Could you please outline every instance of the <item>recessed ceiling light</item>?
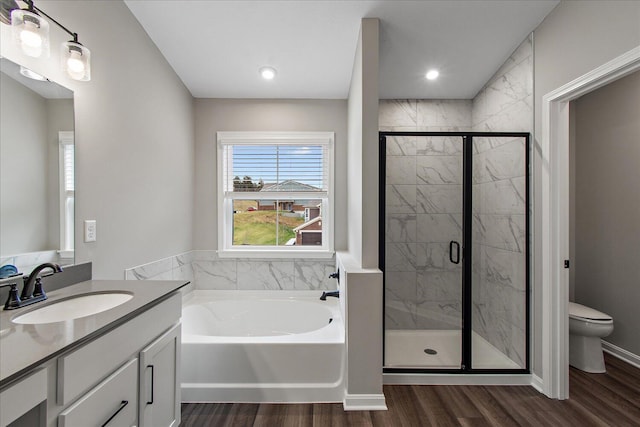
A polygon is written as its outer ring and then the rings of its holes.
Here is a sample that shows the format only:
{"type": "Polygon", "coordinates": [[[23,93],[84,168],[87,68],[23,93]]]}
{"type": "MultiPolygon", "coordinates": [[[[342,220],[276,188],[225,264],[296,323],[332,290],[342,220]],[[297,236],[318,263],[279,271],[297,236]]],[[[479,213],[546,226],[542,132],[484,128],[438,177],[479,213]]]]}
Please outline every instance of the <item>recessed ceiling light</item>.
{"type": "Polygon", "coordinates": [[[261,76],[266,80],[273,80],[276,74],[276,70],[273,67],[265,66],[266,67],[261,67],[259,70],[261,76]]]}
{"type": "Polygon", "coordinates": [[[427,72],[425,77],[429,80],[434,80],[439,76],[439,72],[437,70],[433,69],[427,72]]]}

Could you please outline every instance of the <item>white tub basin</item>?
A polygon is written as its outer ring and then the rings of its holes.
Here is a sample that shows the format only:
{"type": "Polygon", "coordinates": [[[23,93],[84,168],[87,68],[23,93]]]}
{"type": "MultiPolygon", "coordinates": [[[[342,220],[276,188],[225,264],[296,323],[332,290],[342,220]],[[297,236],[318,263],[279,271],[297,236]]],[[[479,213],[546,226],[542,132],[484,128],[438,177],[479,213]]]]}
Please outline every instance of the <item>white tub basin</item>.
{"type": "Polygon", "coordinates": [[[128,301],[133,298],[133,294],[126,292],[111,292],[107,293],[102,293],[84,294],[76,296],[53,303],[31,311],[12,319],[12,322],[20,324],[40,324],[57,322],[76,319],[99,313],[116,307],[128,301]]]}

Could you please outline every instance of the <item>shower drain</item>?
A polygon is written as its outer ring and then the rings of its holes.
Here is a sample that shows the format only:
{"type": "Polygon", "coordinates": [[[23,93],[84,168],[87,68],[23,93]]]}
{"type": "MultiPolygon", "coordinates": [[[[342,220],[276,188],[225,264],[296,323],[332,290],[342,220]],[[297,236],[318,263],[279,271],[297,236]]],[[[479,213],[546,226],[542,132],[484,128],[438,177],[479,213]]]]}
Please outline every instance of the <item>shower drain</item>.
{"type": "Polygon", "coordinates": [[[424,352],[429,355],[436,355],[437,353],[437,351],[433,349],[427,348],[428,349],[424,349],[424,352]]]}

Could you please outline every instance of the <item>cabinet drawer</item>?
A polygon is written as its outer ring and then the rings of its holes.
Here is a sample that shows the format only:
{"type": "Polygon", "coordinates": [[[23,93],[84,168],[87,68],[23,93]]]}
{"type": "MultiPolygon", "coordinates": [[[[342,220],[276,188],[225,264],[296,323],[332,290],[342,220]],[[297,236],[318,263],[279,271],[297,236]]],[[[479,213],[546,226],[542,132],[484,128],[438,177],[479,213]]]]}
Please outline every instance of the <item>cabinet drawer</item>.
{"type": "Polygon", "coordinates": [[[106,373],[111,372],[127,360],[135,356],[140,349],[140,343],[149,342],[178,322],[181,315],[181,293],[176,293],[168,299],[153,307],[119,327],[73,352],[58,359],[57,400],[60,405],[66,405],[84,393],[105,377],[106,373]]]}
{"type": "Polygon", "coordinates": [[[130,427],[137,425],[137,391],[138,359],[133,359],[119,369],[60,414],[58,418],[58,427],[88,427],[97,426],[111,427],[122,426],[130,427]]]}

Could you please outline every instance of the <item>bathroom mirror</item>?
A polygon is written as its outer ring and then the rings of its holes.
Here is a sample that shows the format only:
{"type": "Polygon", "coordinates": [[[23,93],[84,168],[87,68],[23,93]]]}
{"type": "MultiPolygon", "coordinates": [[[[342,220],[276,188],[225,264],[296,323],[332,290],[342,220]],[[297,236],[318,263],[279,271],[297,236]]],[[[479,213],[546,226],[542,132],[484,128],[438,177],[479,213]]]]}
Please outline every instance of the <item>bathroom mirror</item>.
{"type": "Polygon", "coordinates": [[[15,264],[20,272],[27,274],[37,265],[46,262],[55,262],[64,265],[73,264],[74,260],[74,108],[73,91],[49,80],[36,80],[23,76],[28,72],[19,65],[5,58],[0,58],[0,240],[0,265],[15,264]]]}

